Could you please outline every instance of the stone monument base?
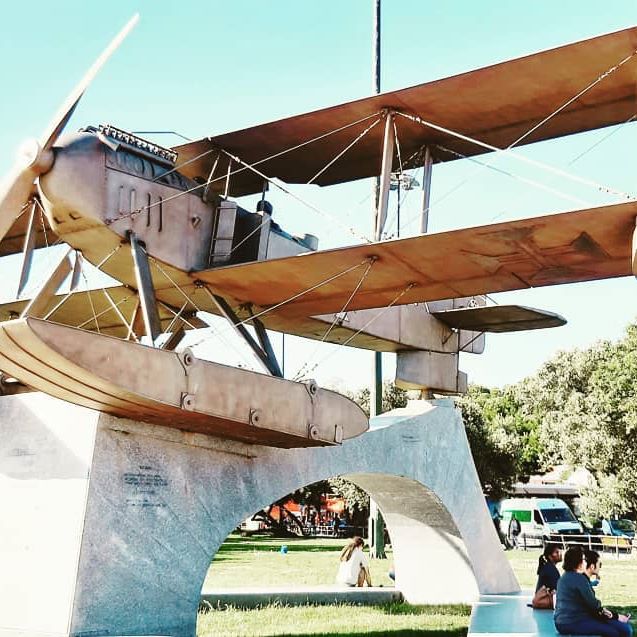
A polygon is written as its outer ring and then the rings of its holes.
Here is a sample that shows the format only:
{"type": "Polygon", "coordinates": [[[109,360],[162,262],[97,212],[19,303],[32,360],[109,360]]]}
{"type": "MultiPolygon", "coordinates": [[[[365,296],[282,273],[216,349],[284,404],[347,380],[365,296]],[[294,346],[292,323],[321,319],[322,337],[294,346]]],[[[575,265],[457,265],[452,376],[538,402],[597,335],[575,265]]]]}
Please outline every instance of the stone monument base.
{"type": "Polygon", "coordinates": [[[451,401],[418,402],[374,420],[375,429],[338,447],[287,450],[251,445],[113,417],[39,394],[0,397],[0,493],[3,509],[0,519],[0,636],[5,637],[99,637],[109,635],[164,635],[172,637],[194,637],[201,587],[213,556],[229,533],[247,516],[297,488],[336,475],[344,475],[370,492],[383,512],[393,543],[397,587],[410,603],[470,602],[480,594],[510,592],[520,589],[500,548],[479,485],[460,418],[451,401]]]}

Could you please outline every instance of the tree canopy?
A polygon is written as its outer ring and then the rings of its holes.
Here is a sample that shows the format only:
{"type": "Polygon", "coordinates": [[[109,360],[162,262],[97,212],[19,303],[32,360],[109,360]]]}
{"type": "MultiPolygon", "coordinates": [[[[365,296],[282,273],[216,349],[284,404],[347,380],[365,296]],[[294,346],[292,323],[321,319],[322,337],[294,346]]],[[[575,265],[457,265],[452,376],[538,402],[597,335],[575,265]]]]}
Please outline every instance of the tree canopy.
{"type": "Polygon", "coordinates": [[[593,517],[636,513],[637,507],[637,325],[630,325],[622,339],[616,342],[603,341],[583,350],[562,351],[544,364],[536,374],[502,390],[472,387],[468,395],[458,400],[464,415],[467,432],[481,480],[486,493],[495,497],[503,496],[514,481],[559,464],[586,467],[593,475],[596,482],[584,491],[581,503],[583,513],[593,517]]]}

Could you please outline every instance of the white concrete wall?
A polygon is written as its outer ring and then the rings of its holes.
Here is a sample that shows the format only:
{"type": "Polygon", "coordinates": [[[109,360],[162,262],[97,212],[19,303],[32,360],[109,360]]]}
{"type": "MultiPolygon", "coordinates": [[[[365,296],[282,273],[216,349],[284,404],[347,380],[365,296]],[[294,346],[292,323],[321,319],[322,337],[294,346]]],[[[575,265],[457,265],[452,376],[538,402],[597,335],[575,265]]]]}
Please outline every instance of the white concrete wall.
{"type": "Polygon", "coordinates": [[[0,398],[0,609],[0,635],[66,635],[70,626],[77,572],[80,540],[82,533],[94,439],[99,414],[43,395],[32,394],[0,398]]]}
{"type": "MultiPolygon", "coordinates": [[[[394,544],[397,584],[410,602],[470,601],[480,593],[500,593],[518,590],[518,585],[503,554],[483,499],[460,418],[450,401],[439,401],[434,405],[420,402],[375,420],[379,427],[338,447],[288,450],[254,446],[101,415],[97,427],[87,498],[78,493],[68,494],[69,505],[53,501],[52,508],[59,512],[67,535],[35,533],[32,548],[35,568],[29,576],[34,585],[13,596],[14,609],[0,609],[0,631],[30,612],[27,597],[45,579],[55,588],[57,576],[67,578],[73,551],[57,554],[56,546],[75,546],[80,555],[69,633],[50,627],[52,634],[149,634],[191,637],[195,634],[196,611],[202,584],[213,556],[232,529],[247,516],[297,488],[336,475],[346,475],[371,493],[385,515],[394,544]],[[46,554],[55,554],[64,567],[48,569],[46,554]],[[83,531],[78,511],[86,504],[83,531]]],[[[52,431],[48,419],[61,426],[52,434],[61,449],[78,437],[92,440],[96,413],[73,406],[73,415],[54,413],[63,403],[44,396],[0,398],[0,421],[9,438],[18,436],[20,424],[37,399],[41,430],[52,431]]],[[[33,519],[14,506],[16,524],[0,534],[0,545],[17,542],[16,534],[33,519]]],[[[1,484],[16,501],[19,486],[8,475],[7,463],[0,464],[1,484]]],[[[45,492],[56,474],[30,474],[45,492]]],[[[86,443],[78,468],[83,477],[92,444],[86,443]]],[[[10,580],[22,567],[14,561],[9,572],[3,570],[2,580],[10,580]]],[[[42,516],[35,520],[41,529],[46,523],[42,516]]]]}

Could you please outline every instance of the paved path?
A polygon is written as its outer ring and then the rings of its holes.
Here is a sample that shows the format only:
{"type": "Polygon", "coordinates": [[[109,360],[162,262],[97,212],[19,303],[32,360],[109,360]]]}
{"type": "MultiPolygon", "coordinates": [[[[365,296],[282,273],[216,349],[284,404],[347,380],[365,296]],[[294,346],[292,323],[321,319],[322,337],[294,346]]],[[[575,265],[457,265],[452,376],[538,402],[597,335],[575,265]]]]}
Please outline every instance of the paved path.
{"type": "Polygon", "coordinates": [[[257,588],[253,589],[245,588],[214,590],[204,590],[201,595],[201,603],[205,606],[209,605],[215,608],[223,608],[229,606],[244,608],[253,608],[270,604],[278,604],[286,606],[291,606],[311,604],[316,605],[343,604],[370,605],[383,604],[395,601],[402,601],[402,594],[394,588],[388,587],[338,588],[331,586],[317,586],[302,588],[257,588]]]}
{"type": "MultiPolygon", "coordinates": [[[[524,591],[520,593],[505,595],[483,595],[473,608],[468,637],[559,637],[553,622],[553,612],[549,610],[535,610],[527,606],[531,599],[532,595],[531,591],[524,591]]],[[[575,635],[570,637],[579,637],[575,635]]]]}

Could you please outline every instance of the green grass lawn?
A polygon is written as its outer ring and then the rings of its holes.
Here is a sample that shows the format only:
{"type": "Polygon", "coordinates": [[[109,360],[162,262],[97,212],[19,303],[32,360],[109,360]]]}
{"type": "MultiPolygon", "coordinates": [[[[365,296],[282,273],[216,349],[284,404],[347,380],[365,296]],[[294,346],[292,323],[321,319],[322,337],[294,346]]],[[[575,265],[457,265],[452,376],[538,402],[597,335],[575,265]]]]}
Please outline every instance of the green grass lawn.
{"type": "Polygon", "coordinates": [[[402,604],[393,604],[384,606],[302,606],[290,607],[270,606],[256,610],[244,610],[230,609],[199,614],[197,633],[198,637],[242,637],[305,636],[314,635],[357,637],[368,636],[399,637],[425,634],[429,637],[465,637],[467,630],[470,609],[464,606],[430,607],[419,607],[402,604]]]}
{"type": "MultiPolygon", "coordinates": [[[[220,637],[279,636],[298,637],[313,635],[352,637],[364,636],[381,637],[398,637],[416,635],[431,637],[465,637],[468,628],[470,611],[469,606],[412,606],[394,603],[382,606],[314,606],[292,607],[271,606],[254,610],[226,609],[201,613],[198,622],[198,637],[220,637]]],[[[232,534],[215,557],[205,581],[204,589],[220,589],[238,587],[298,587],[334,584],[339,552],[346,541],[330,539],[278,539],[256,536],[246,539],[232,534]],[[288,545],[288,554],[279,553],[282,544],[288,545]]],[[[595,593],[606,604],[637,616],[637,558],[622,556],[619,560],[603,554],[602,579],[595,593]]],[[[507,555],[523,589],[534,588],[539,550],[525,551],[508,551],[507,555]]],[[[390,549],[388,559],[370,561],[373,585],[394,586],[386,574],[392,563],[390,549]]]]}
{"type": "MultiPolygon", "coordinates": [[[[340,552],[347,540],[324,538],[300,539],[294,538],[288,539],[272,538],[265,536],[255,536],[243,538],[233,534],[225,542],[215,557],[204,583],[204,589],[213,589],[256,586],[263,587],[278,587],[285,586],[298,587],[334,584],[340,552]],[[279,552],[282,545],[286,545],[288,549],[287,555],[279,552]]],[[[392,562],[391,547],[387,552],[388,560],[370,560],[371,581],[374,585],[393,586],[393,581],[386,575],[392,562]]]]}

